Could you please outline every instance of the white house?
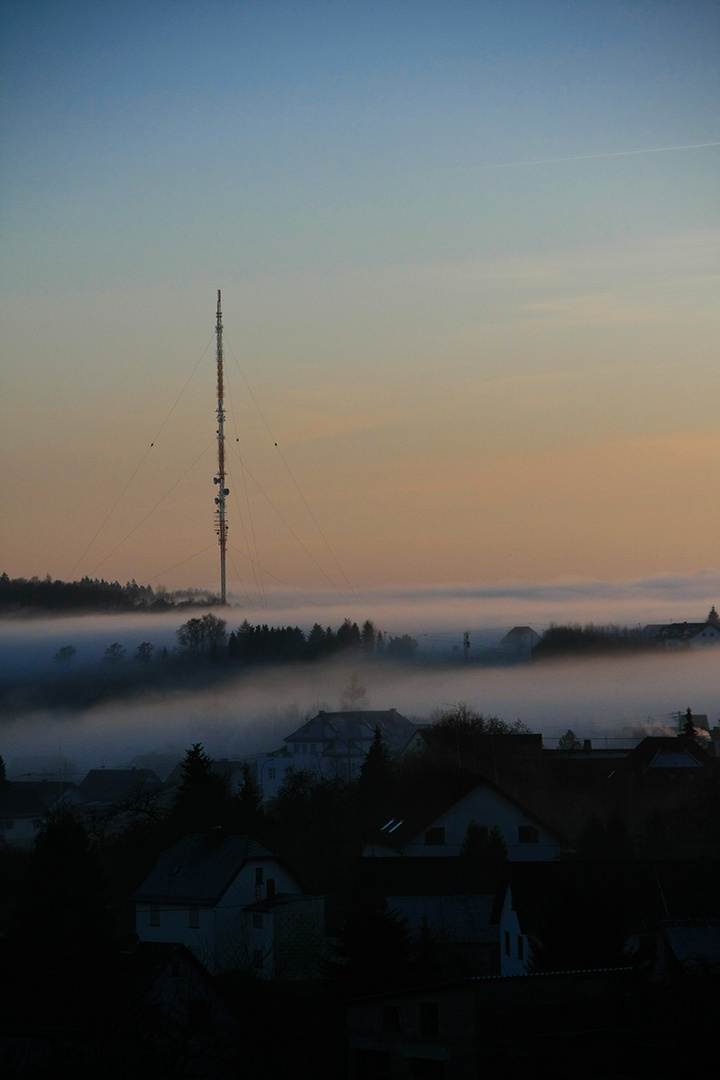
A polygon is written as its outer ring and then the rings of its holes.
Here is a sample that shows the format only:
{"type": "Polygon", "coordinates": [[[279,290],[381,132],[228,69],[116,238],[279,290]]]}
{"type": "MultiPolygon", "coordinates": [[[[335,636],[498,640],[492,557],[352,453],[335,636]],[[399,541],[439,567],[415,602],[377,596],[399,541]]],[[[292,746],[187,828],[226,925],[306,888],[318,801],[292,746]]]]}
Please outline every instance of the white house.
{"type": "Polygon", "coordinates": [[[350,780],[357,776],[375,736],[375,730],[379,729],[386,747],[392,753],[399,753],[416,729],[416,725],[393,709],[381,710],[328,712],[323,710],[284,739],[284,747],[257,758],[257,780],[265,798],[270,798],[277,793],[290,769],[314,771],[326,776],[339,776],[350,780]]]}
{"type": "Polygon", "coordinates": [[[369,856],[385,856],[410,855],[440,857],[456,856],[460,853],[469,826],[472,821],[489,835],[494,826],[500,830],[506,846],[508,859],[512,861],[536,861],[557,859],[568,844],[559,834],[511,796],[486,779],[469,773],[450,775],[439,773],[424,780],[421,792],[404,806],[398,805],[397,810],[380,827],[372,843],[367,845],[364,853],[369,856]]]}
{"type": "Polygon", "coordinates": [[[279,858],[248,836],[229,835],[219,828],[208,834],[189,835],[162,854],[152,872],[132,896],[136,911],[136,932],[141,941],[184,944],[211,972],[238,969],[249,970],[261,977],[297,977],[301,966],[296,957],[308,947],[300,941],[292,964],[288,964],[288,945],[282,938],[294,921],[299,936],[308,935],[314,948],[323,935],[323,898],[304,896],[302,888],[279,858]],[[289,976],[279,969],[284,963],[290,972],[289,976]]]}

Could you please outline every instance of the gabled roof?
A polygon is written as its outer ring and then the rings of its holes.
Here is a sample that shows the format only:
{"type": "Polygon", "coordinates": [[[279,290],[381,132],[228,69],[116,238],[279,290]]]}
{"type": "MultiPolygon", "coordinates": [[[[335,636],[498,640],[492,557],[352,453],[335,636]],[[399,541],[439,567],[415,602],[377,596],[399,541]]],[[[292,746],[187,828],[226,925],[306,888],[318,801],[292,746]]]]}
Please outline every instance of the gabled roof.
{"type": "Polygon", "coordinates": [[[374,844],[400,851],[407,844],[470,794],[474,789],[482,787],[494,792],[498,797],[514,806],[525,817],[556,837],[561,843],[566,843],[559,833],[511,795],[486,778],[477,774],[458,769],[454,771],[437,770],[423,774],[421,783],[413,793],[399,804],[392,817],[387,815],[384,822],[378,824],[378,830],[373,839],[374,844]]]}
{"type": "Polygon", "coordinates": [[[676,737],[670,736],[647,736],[621,761],[616,764],[613,775],[621,776],[634,773],[659,772],[664,769],[680,770],[710,768],[717,768],[716,759],[701,747],[691,738],[681,735],[676,737]]]}
{"type": "Polygon", "coordinates": [[[188,835],[161,855],[154,869],[132,896],[132,902],[184,904],[195,906],[213,906],[219,901],[248,860],[276,858],[270,851],[246,835],[216,835],[212,833],[188,835]]]}
{"type": "Polygon", "coordinates": [[[163,786],[158,776],[151,769],[92,769],[80,783],[79,788],[91,802],[120,802],[133,792],[159,790],[163,786]]]}
{"type": "Polygon", "coordinates": [[[351,745],[358,753],[364,753],[374,737],[375,731],[379,727],[385,745],[391,750],[399,750],[405,745],[416,726],[394,709],[372,711],[368,710],[329,712],[322,710],[284,740],[286,744],[313,742],[319,744],[342,745],[344,749],[351,745]]]}
{"type": "Polygon", "coordinates": [[[524,644],[529,640],[540,641],[540,635],[529,626],[515,626],[501,640],[501,645],[516,644],[524,644]]]}

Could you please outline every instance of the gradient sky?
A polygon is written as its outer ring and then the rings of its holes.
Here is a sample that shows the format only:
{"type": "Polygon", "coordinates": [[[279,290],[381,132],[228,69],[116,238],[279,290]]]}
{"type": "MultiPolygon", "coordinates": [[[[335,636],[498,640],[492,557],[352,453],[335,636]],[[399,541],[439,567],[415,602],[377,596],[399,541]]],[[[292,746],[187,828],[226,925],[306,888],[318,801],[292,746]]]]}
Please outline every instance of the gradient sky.
{"type": "MultiPolygon", "coordinates": [[[[11,576],[95,577],[217,587],[218,557],[214,531],[214,313],[217,288],[223,292],[230,457],[230,591],[259,598],[267,589],[336,590],[506,583],[619,582],[700,575],[717,583],[720,564],[718,294],[720,242],[720,5],[714,0],[403,0],[320,2],[4,0],[1,17],[2,123],[2,566],[11,576]]],[[[693,599],[686,617],[704,615],[713,595],[693,599]]]]}

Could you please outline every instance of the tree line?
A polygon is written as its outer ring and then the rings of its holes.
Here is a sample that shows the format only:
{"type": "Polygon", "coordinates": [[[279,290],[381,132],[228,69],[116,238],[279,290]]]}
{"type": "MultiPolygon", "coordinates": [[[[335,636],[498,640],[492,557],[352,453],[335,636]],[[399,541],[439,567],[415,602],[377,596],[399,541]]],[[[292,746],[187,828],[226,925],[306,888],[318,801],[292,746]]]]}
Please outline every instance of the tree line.
{"type": "Polygon", "coordinates": [[[205,590],[188,589],[169,591],[162,587],[155,590],[149,584],[140,585],[133,579],[122,586],[118,581],[110,582],[103,579],[84,577],[79,581],[67,582],[52,578],[49,574],[43,579],[37,577],[11,579],[6,572],[0,576],[0,616],[27,611],[61,611],[111,613],[138,612],[160,612],[195,606],[208,607],[219,603],[219,597],[205,590]]]}

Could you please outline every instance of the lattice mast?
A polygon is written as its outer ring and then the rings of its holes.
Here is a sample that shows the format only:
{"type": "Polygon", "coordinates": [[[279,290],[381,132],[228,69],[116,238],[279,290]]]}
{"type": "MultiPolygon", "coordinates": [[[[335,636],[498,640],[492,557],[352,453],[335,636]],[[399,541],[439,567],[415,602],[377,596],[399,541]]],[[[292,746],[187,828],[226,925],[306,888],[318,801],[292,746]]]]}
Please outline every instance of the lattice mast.
{"type": "Polygon", "coordinates": [[[216,507],[215,516],[215,530],[219,540],[221,584],[221,604],[226,605],[226,554],[228,526],[226,520],[226,497],[230,491],[225,487],[224,406],[224,388],[221,293],[218,289],[216,324],[217,395],[217,419],[218,469],[214,481],[219,490],[215,500],[216,507]]]}

